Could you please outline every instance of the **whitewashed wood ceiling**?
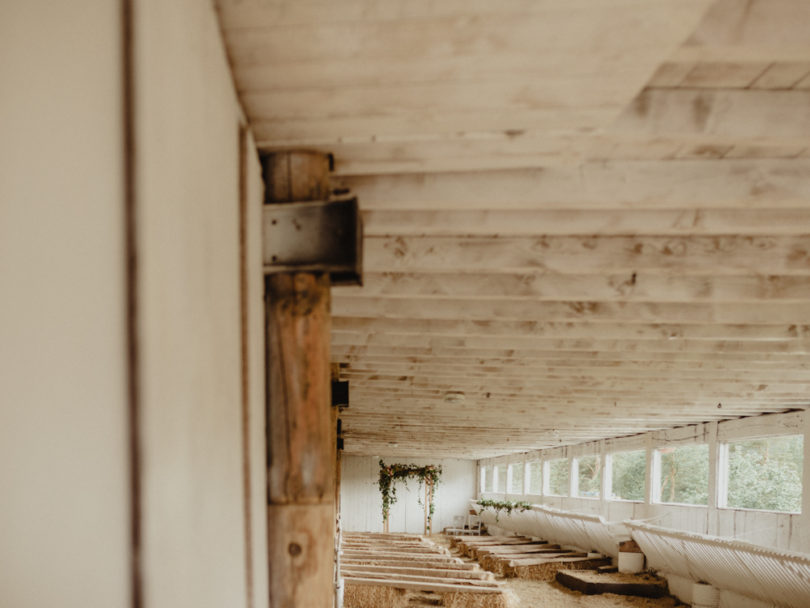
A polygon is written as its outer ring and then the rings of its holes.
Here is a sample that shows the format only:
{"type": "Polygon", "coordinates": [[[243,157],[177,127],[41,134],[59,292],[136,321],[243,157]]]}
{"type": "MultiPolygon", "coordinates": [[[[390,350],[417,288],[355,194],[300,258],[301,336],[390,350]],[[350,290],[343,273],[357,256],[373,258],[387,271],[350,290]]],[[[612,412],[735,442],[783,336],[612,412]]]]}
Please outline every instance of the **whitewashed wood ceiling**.
{"type": "Polygon", "coordinates": [[[217,5],[237,87],[261,150],[318,149],[335,154],[335,186],[358,194],[365,220],[365,286],[333,289],[333,358],[351,384],[351,407],[343,414],[347,453],[482,457],[810,405],[810,1],[800,0],[218,0],[217,5]],[[465,393],[461,404],[446,400],[453,390],[465,393]]]}

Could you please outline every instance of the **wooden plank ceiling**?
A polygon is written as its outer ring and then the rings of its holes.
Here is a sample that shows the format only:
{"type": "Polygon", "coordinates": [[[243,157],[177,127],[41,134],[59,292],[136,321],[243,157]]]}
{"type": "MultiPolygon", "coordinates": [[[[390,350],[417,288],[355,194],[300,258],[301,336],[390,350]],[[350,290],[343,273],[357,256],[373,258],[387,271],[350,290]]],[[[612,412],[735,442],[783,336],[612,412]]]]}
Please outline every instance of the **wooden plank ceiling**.
{"type": "Polygon", "coordinates": [[[218,0],[218,10],[239,94],[262,150],[314,148],[335,154],[335,189],[350,189],[359,196],[365,222],[365,286],[333,290],[333,358],[351,384],[352,402],[344,417],[347,453],[476,458],[810,405],[810,1],[786,0],[218,0]],[[462,403],[447,400],[456,390],[465,394],[462,403]]]}

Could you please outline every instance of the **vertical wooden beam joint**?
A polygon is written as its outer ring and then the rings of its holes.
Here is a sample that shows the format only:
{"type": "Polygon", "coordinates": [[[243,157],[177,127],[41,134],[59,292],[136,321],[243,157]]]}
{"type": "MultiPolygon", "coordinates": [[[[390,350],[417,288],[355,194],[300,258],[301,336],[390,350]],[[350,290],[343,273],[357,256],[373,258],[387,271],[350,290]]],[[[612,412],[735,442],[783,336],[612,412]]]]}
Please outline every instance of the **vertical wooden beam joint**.
{"type": "MultiPolygon", "coordinates": [[[[334,509],[335,459],[333,418],[330,395],[330,281],[327,273],[300,272],[268,275],[265,280],[267,355],[268,517],[270,608],[330,607],[334,598],[334,509]]],[[[322,154],[293,152],[269,155],[263,162],[267,204],[327,199],[329,195],[329,157],[322,154]]]]}

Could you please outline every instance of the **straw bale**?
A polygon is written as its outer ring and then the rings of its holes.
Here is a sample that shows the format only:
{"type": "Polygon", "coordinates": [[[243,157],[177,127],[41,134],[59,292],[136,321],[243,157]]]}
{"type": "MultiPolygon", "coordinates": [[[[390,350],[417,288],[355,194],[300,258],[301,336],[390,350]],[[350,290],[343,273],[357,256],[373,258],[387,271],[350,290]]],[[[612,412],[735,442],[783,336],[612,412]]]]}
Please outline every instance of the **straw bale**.
{"type": "Polygon", "coordinates": [[[360,585],[352,584],[347,582],[345,586],[344,595],[344,608],[406,608],[408,601],[408,593],[403,589],[398,589],[394,587],[377,585],[360,585]]]}
{"type": "Polygon", "coordinates": [[[516,608],[519,604],[517,597],[511,591],[504,591],[500,593],[480,593],[460,591],[456,592],[442,594],[443,606],[446,608],[516,608]]]}
{"type": "Polygon", "coordinates": [[[506,576],[509,569],[508,563],[510,558],[503,559],[505,558],[492,554],[482,556],[479,560],[480,565],[487,570],[501,576],[506,576]]]}
{"type": "Polygon", "coordinates": [[[508,567],[506,576],[515,576],[519,578],[549,582],[555,579],[557,571],[564,569],[574,570],[593,569],[605,564],[604,558],[592,559],[594,560],[587,559],[572,561],[550,561],[546,563],[521,566],[508,567]]]}

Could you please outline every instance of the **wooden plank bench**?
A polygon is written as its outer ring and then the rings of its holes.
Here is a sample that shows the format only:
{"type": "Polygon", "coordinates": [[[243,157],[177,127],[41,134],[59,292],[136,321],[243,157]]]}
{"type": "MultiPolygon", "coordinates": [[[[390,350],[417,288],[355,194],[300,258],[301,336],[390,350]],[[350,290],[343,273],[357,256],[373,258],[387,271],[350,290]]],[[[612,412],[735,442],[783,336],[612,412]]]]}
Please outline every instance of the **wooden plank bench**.
{"type": "Polygon", "coordinates": [[[508,608],[509,601],[502,584],[496,581],[491,573],[481,570],[477,564],[464,562],[450,555],[447,550],[423,539],[393,538],[377,535],[365,537],[353,533],[341,546],[340,574],[344,581],[344,608],[406,608],[410,600],[427,593],[434,594],[441,605],[451,608],[508,608]]]}

